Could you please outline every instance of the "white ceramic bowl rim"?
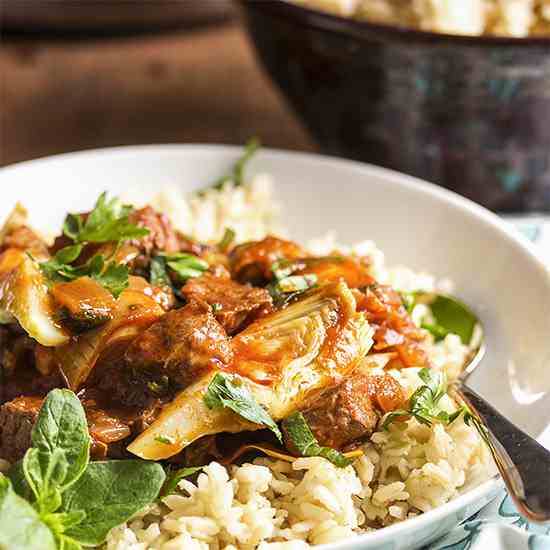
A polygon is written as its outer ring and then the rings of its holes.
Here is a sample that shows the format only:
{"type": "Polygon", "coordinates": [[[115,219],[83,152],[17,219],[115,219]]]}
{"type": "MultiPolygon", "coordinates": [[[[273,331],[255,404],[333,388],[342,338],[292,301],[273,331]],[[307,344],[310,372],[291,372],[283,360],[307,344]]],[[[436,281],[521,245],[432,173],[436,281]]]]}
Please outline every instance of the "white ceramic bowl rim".
{"type": "MultiPolygon", "coordinates": [[[[282,150],[266,149],[262,153],[280,161],[289,156],[317,163],[341,164],[348,167],[353,166],[363,169],[368,167],[370,173],[379,175],[387,180],[394,180],[404,187],[420,193],[434,196],[477,218],[487,225],[497,229],[504,238],[527,253],[531,261],[546,273],[550,290],[550,271],[539,257],[535,247],[496,215],[471,201],[443,188],[397,172],[352,161],[303,153],[290,152],[282,150]]],[[[444,505],[416,517],[388,527],[338,543],[318,547],[334,550],[348,550],[364,541],[374,545],[378,540],[386,539],[390,536],[398,537],[414,525],[419,528],[431,524],[435,524],[444,517],[466,506],[491,495],[495,495],[502,486],[502,481],[496,476],[444,505]]],[[[190,145],[162,145],[128,146],[75,152],[23,162],[0,169],[0,176],[7,177],[19,170],[29,168],[38,169],[51,163],[76,162],[93,156],[105,158],[146,153],[151,156],[190,151],[199,151],[213,154],[226,152],[236,156],[242,151],[242,147],[219,145],[188,144],[190,145]]]]}

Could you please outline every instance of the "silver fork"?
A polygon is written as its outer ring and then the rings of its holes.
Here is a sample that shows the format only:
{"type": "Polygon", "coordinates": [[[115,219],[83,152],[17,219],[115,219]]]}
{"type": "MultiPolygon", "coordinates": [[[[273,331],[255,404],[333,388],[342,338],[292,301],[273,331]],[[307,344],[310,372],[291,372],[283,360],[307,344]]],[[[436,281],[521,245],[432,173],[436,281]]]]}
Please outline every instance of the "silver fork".
{"type": "Polygon", "coordinates": [[[482,344],[459,378],[450,389],[476,413],[486,430],[486,442],[511,496],[522,515],[534,522],[550,522],[550,452],[535,440],[513,424],[465,383],[468,377],[482,361],[487,347],[482,344]]]}

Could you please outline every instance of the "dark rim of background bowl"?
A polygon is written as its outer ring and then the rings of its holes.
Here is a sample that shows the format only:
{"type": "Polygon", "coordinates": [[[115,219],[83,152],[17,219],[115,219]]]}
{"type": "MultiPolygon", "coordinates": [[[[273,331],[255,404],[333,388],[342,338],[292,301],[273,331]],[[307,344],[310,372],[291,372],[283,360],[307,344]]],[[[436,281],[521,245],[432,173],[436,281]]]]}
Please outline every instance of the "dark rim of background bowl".
{"type": "Polygon", "coordinates": [[[359,39],[363,38],[372,37],[373,32],[384,38],[400,41],[427,43],[448,43],[474,47],[493,46],[511,46],[515,47],[540,46],[550,46],[550,36],[531,36],[523,38],[500,36],[477,36],[449,34],[425,31],[392,25],[373,23],[348,17],[336,15],[330,13],[296,4],[289,0],[238,0],[245,5],[249,5],[254,9],[266,11],[276,16],[296,18],[303,21],[307,25],[342,34],[353,35],[359,39]]]}

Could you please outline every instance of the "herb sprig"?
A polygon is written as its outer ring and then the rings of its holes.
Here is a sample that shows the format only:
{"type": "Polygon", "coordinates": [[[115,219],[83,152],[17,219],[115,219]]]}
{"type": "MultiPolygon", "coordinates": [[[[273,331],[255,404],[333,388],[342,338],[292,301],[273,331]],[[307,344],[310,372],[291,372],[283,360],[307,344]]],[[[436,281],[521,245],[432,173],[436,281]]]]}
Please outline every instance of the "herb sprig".
{"type": "Polygon", "coordinates": [[[204,396],[204,401],[207,407],[211,409],[217,409],[228,408],[245,419],[253,423],[263,425],[270,429],[276,436],[279,441],[282,442],[282,435],[276,423],[262,406],[257,402],[244,381],[240,376],[217,373],[210,383],[204,396]]]}
{"type": "Polygon", "coordinates": [[[287,444],[291,448],[291,452],[296,450],[301,456],[308,457],[323,457],[338,467],[343,468],[351,464],[353,460],[345,456],[337,450],[329,447],[320,446],[309,426],[304,416],[301,412],[295,412],[283,421],[283,430],[288,441],[287,444]]]}
{"type": "Polygon", "coordinates": [[[387,430],[390,424],[397,420],[413,417],[420,423],[431,427],[434,422],[449,425],[462,415],[465,423],[475,427],[483,439],[487,441],[487,434],[486,429],[477,416],[465,403],[451,413],[441,409],[440,402],[443,396],[447,394],[447,380],[444,374],[429,368],[424,368],[419,371],[418,375],[424,383],[413,393],[408,402],[408,408],[395,410],[385,417],[382,427],[387,430]]]}
{"type": "Polygon", "coordinates": [[[85,414],[80,402],[74,393],[68,390],[56,389],[48,394],[41,408],[31,436],[32,446],[21,461],[13,466],[8,473],[8,479],[0,473],[0,548],[35,550],[78,550],[85,546],[102,544],[111,528],[122,523],[157,497],[166,477],[161,465],[137,460],[126,460],[89,463],[90,440],[85,414]]]}
{"type": "MultiPolygon", "coordinates": [[[[256,153],[261,146],[259,140],[252,138],[245,144],[243,153],[232,166],[229,172],[216,180],[208,189],[221,190],[226,183],[231,182],[236,186],[241,186],[244,182],[244,172],[247,164],[256,153]]],[[[203,194],[205,190],[203,190],[198,193],[203,194]]]]}
{"type": "Polygon", "coordinates": [[[130,223],[129,216],[132,210],[131,206],[125,205],[117,198],[108,199],[106,192],[100,195],[93,209],[85,220],[82,215],[74,214],[68,214],[64,222],[63,229],[64,235],[73,241],[73,244],[60,249],[51,259],[40,263],[40,267],[45,276],[50,282],[55,283],[74,280],[84,276],[88,276],[95,280],[110,292],[116,299],[128,285],[129,269],[124,265],[116,263],[114,257],[121,242],[125,240],[142,238],[148,234],[149,230],[130,223]],[[101,254],[96,254],[85,263],[77,266],[72,265],[79,257],[85,245],[89,243],[104,243],[107,242],[116,242],[115,250],[109,258],[101,254]]]}

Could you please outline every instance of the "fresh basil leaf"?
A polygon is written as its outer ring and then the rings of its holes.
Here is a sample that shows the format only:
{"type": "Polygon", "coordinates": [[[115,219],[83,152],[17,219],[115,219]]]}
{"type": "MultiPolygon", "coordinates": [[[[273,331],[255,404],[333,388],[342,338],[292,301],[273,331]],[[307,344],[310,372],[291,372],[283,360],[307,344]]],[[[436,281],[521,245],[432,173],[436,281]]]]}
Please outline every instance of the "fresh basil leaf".
{"type": "Polygon", "coordinates": [[[73,538],[84,545],[99,545],[104,542],[109,531],[114,527],[120,525],[157,498],[165,480],[165,472],[158,463],[136,460],[115,460],[104,462],[91,462],[82,476],[64,492],[61,512],[85,511],[86,516],[81,522],[65,531],[66,535],[73,538]]]}
{"type": "Polygon", "coordinates": [[[68,463],[64,453],[60,448],[53,449],[53,452],[42,452],[36,448],[32,448],[27,450],[23,459],[23,469],[26,480],[34,495],[35,508],[42,514],[53,512],[58,509],[61,504],[61,494],[60,487],[62,487],[67,474],[68,463]]]}
{"type": "Polygon", "coordinates": [[[178,485],[181,480],[186,478],[202,470],[203,466],[198,467],[189,467],[178,469],[174,471],[168,470],[166,480],[162,490],[162,496],[167,496],[176,492],[178,485]]]}
{"type": "Polygon", "coordinates": [[[230,228],[226,228],[223,236],[221,240],[218,244],[218,249],[222,252],[228,251],[227,250],[235,240],[236,234],[234,230],[230,228]]]}
{"type": "Polygon", "coordinates": [[[288,443],[292,450],[296,450],[301,456],[310,457],[318,456],[327,459],[336,466],[342,468],[351,464],[352,460],[346,457],[336,449],[320,446],[317,440],[311,430],[304,416],[301,412],[295,412],[283,421],[283,429],[288,439],[288,443]]]}
{"type": "Polygon", "coordinates": [[[138,226],[129,222],[128,216],[132,210],[132,207],[125,205],[116,197],[108,200],[106,191],[99,197],[94,207],[83,224],[78,233],[76,241],[81,242],[107,242],[141,238],[149,234],[149,230],[138,226]]]}
{"type": "Polygon", "coordinates": [[[129,270],[127,266],[122,264],[109,263],[104,271],[97,274],[93,274],[92,277],[112,294],[114,298],[118,298],[121,293],[129,286],[129,270]]]}
{"type": "MultiPolygon", "coordinates": [[[[52,457],[57,457],[61,451],[66,459],[66,470],[63,477],[57,469],[55,469],[55,482],[61,491],[77,481],[84,471],[89,461],[90,440],[85,413],[81,403],[77,396],[72,391],[65,389],[55,389],[49,392],[41,407],[37,420],[33,428],[31,436],[33,448],[39,455],[39,461],[43,479],[47,477],[46,472],[52,468],[49,463],[52,457]]],[[[60,468],[59,459],[55,458],[55,468],[60,468]]]]}
{"type": "Polygon", "coordinates": [[[469,345],[472,339],[474,329],[478,321],[475,315],[470,311],[468,307],[458,300],[447,296],[438,295],[429,305],[436,325],[448,333],[458,334],[463,344],[469,345]]]}
{"type": "Polygon", "coordinates": [[[19,461],[12,465],[8,472],[7,471],[7,476],[11,482],[13,490],[21,497],[30,502],[33,498],[33,493],[29,485],[26,480],[25,475],[23,468],[23,460],[19,460],[19,461]]]}
{"type": "MultiPolygon", "coordinates": [[[[253,138],[245,144],[244,152],[234,164],[229,173],[216,180],[210,187],[211,188],[217,190],[221,190],[224,184],[231,181],[236,186],[241,186],[244,182],[244,172],[247,164],[261,146],[259,141],[253,138]]],[[[199,192],[200,195],[204,190],[199,192]]]]}
{"type": "Polygon", "coordinates": [[[282,440],[282,435],[277,425],[267,412],[254,398],[243,379],[237,375],[232,375],[217,373],[210,383],[204,397],[204,401],[208,408],[213,409],[229,408],[234,412],[253,423],[263,425],[270,429],[281,442],[282,440]]]}
{"type": "Polygon", "coordinates": [[[50,529],[43,523],[38,514],[30,504],[14,492],[8,479],[0,473],[0,548],[4,550],[56,550],[56,544],[54,536],[50,529]]]}

